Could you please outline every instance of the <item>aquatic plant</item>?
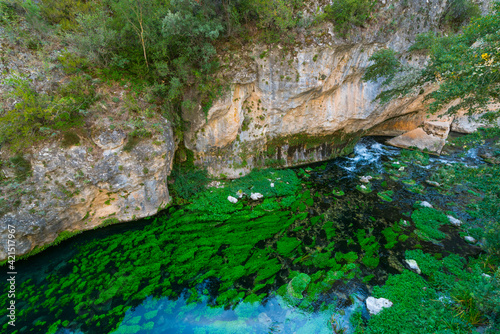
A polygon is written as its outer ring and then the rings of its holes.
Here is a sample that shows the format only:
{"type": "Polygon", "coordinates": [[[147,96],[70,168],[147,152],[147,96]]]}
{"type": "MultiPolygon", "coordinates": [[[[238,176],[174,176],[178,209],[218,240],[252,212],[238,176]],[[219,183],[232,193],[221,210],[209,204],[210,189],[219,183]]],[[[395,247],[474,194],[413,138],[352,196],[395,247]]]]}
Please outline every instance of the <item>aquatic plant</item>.
{"type": "Polygon", "coordinates": [[[373,191],[371,187],[371,184],[367,184],[365,185],[356,185],[356,189],[361,192],[365,194],[371,193],[373,191]]]}
{"type": "Polygon", "coordinates": [[[332,193],[336,196],[340,197],[345,195],[345,192],[340,189],[336,188],[335,187],[332,191],[332,193]]]}
{"type": "Polygon", "coordinates": [[[417,210],[412,213],[411,217],[417,229],[415,232],[419,237],[425,240],[440,240],[445,238],[445,234],[439,230],[440,225],[449,224],[449,220],[446,215],[438,210],[432,208],[428,208],[424,207],[417,210]]]}
{"type": "Polygon", "coordinates": [[[295,298],[302,299],[303,297],[302,293],[306,288],[311,281],[311,277],[308,275],[304,273],[300,273],[292,279],[288,285],[287,291],[289,295],[290,295],[295,298]]]}
{"type": "Polygon", "coordinates": [[[377,195],[379,198],[386,202],[392,202],[392,198],[389,196],[391,196],[395,193],[393,191],[389,190],[382,192],[378,192],[377,195]]]}

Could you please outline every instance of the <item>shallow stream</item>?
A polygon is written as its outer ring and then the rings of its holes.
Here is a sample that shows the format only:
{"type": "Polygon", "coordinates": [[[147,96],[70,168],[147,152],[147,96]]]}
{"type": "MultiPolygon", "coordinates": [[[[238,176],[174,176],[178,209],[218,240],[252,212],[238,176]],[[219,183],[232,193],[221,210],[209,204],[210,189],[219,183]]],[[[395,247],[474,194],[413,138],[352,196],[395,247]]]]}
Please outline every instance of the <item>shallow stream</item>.
{"type": "MultiPolygon", "coordinates": [[[[291,170],[262,172],[251,178],[227,183],[223,190],[213,188],[213,193],[186,208],[172,208],[154,217],[136,222],[116,225],[83,233],[28,259],[17,263],[18,285],[16,333],[332,333],[341,328],[351,333],[350,319],[355,312],[365,319],[369,317],[364,301],[372,292],[374,286],[383,284],[389,275],[400,273],[405,267],[405,250],[417,249],[444,257],[451,252],[464,257],[478,255],[479,249],[464,242],[456,227],[444,224],[438,228],[442,234],[436,237],[416,228],[412,213],[418,209],[417,201],[428,201],[436,207],[451,211],[461,196],[448,193],[427,183],[438,166],[459,162],[474,165],[483,163],[472,151],[461,157],[405,156],[397,149],[385,146],[373,138],[363,138],[350,156],[291,170]],[[227,193],[237,197],[238,192],[245,193],[236,205],[228,206],[227,193]],[[265,196],[257,201],[249,200],[249,193],[257,190],[265,196]],[[369,183],[360,182],[361,176],[371,176],[369,183]]],[[[10,333],[15,332],[6,324],[5,309],[1,309],[0,325],[10,333]]],[[[460,213],[462,219],[467,219],[467,214],[460,213]]]]}

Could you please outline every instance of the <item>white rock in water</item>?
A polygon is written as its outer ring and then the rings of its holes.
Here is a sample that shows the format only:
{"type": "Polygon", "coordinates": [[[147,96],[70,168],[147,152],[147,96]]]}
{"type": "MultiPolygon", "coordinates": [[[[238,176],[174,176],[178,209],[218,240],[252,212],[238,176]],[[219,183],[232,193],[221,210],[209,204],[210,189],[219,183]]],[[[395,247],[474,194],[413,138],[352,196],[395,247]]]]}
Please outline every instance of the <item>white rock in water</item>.
{"type": "Polygon", "coordinates": [[[411,269],[417,272],[417,274],[421,274],[421,271],[419,267],[417,262],[415,260],[411,259],[409,260],[405,260],[405,261],[411,269]]]}
{"type": "Polygon", "coordinates": [[[228,198],[228,202],[229,201],[232,203],[237,203],[238,201],[239,200],[234,197],[230,196],[228,196],[227,200],[228,198]]]}
{"type": "Polygon", "coordinates": [[[401,167],[397,170],[400,171],[404,171],[405,168],[403,167],[401,167]]]}
{"type": "Polygon", "coordinates": [[[462,221],[461,221],[458,219],[450,215],[447,215],[447,216],[449,220],[452,225],[457,226],[457,227],[462,225],[462,221]]]}
{"type": "Polygon", "coordinates": [[[476,239],[471,236],[465,236],[464,239],[468,242],[472,243],[476,243],[476,239]]]}
{"type": "Polygon", "coordinates": [[[491,278],[491,275],[484,273],[483,272],[481,276],[487,278],[491,278]]]}
{"type": "Polygon", "coordinates": [[[257,200],[264,197],[263,196],[261,193],[251,193],[251,196],[250,196],[252,200],[257,200]]]}
{"type": "Polygon", "coordinates": [[[274,187],[274,183],[271,183],[270,186],[273,187],[274,187]]]}
{"type": "Polygon", "coordinates": [[[440,184],[437,182],[429,180],[424,181],[431,186],[438,187],[440,187],[440,184]]]}
{"type": "Polygon", "coordinates": [[[433,207],[430,203],[426,201],[421,201],[419,205],[422,207],[433,208],[433,207]]]}
{"type": "Polygon", "coordinates": [[[365,183],[369,183],[372,178],[371,176],[361,176],[360,179],[361,182],[365,183]]]}
{"type": "Polygon", "coordinates": [[[360,188],[363,189],[367,189],[365,185],[361,185],[360,188]]]}
{"type": "Polygon", "coordinates": [[[366,300],[367,309],[371,315],[375,315],[379,313],[383,308],[387,308],[392,306],[393,304],[390,300],[383,298],[379,298],[377,299],[373,297],[368,297],[366,300]]]}
{"type": "Polygon", "coordinates": [[[272,323],[272,319],[265,313],[263,312],[258,315],[258,319],[259,323],[263,324],[267,326],[268,326],[272,323]]]}

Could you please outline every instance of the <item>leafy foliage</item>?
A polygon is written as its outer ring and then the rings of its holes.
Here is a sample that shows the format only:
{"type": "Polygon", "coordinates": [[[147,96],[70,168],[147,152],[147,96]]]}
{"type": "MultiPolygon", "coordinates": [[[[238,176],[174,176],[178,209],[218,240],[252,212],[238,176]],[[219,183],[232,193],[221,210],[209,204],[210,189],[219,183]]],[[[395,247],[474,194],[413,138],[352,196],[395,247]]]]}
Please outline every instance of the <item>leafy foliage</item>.
{"type": "Polygon", "coordinates": [[[478,5],[470,0],[449,0],[441,19],[442,24],[451,28],[456,32],[464,23],[468,23],[471,19],[480,15],[480,9],[478,5]]]}
{"type": "Polygon", "coordinates": [[[395,76],[402,67],[401,63],[399,61],[396,57],[398,54],[394,50],[390,49],[382,49],[375,52],[368,60],[375,62],[367,68],[362,80],[369,81],[374,81],[381,77],[386,77],[382,83],[384,85],[388,85],[391,83],[395,76]]]}
{"type": "Polygon", "coordinates": [[[47,138],[57,132],[80,124],[85,111],[95,100],[95,93],[89,77],[83,76],[76,76],[59,88],[54,95],[40,94],[31,86],[28,80],[20,77],[13,77],[9,80],[12,90],[8,96],[19,101],[12,109],[3,111],[0,115],[0,143],[9,143],[14,150],[26,147],[33,143],[47,138]]]}
{"type": "MultiPolygon", "coordinates": [[[[435,113],[451,103],[458,100],[448,108],[447,112],[452,114],[461,109],[465,109],[470,113],[485,111],[488,104],[500,101],[500,64],[498,52],[500,45],[500,38],[497,32],[500,28],[500,3],[496,2],[492,7],[492,11],[487,15],[477,18],[472,18],[469,24],[460,33],[442,37],[436,37],[431,33],[419,36],[410,51],[428,49],[430,54],[430,62],[423,71],[399,64],[394,57],[394,51],[382,53],[375,59],[375,63],[368,68],[365,80],[375,80],[385,76],[384,84],[388,85],[392,83],[393,87],[379,94],[378,98],[385,102],[395,97],[403,96],[415,91],[420,86],[427,82],[439,83],[439,88],[426,96],[427,101],[432,100],[429,105],[429,112],[435,113]],[[391,64],[400,72],[395,73],[391,64]],[[398,77],[397,83],[392,79],[398,77]]],[[[468,1],[457,0],[451,2],[447,14],[453,22],[464,22],[473,16],[468,1]]]]}
{"type": "Polygon", "coordinates": [[[331,21],[335,24],[335,30],[345,36],[352,25],[359,26],[364,26],[371,17],[372,12],[376,2],[372,0],[335,0],[330,4],[324,7],[324,14],[319,18],[331,21]]]}
{"type": "Polygon", "coordinates": [[[93,1],[77,0],[41,0],[41,13],[49,22],[60,25],[63,30],[67,30],[75,28],[77,25],[76,18],[77,14],[84,14],[90,12],[94,3],[93,1]]]}
{"type": "Polygon", "coordinates": [[[172,176],[174,179],[174,183],[172,187],[176,195],[182,198],[187,200],[201,192],[205,190],[209,180],[208,172],[204,169],[190,168],[175,168],[172,172],[172,176]]]}
{"type": "Polygon", "coordinates": [[[30,176],[32,171],[32,167],[31,162],[23,157],[23,156],[19,154],[9,159],[9,163],[10,167],[14,169],[16,177],[16,180],[20,182],[24,181],[30,176]]]}

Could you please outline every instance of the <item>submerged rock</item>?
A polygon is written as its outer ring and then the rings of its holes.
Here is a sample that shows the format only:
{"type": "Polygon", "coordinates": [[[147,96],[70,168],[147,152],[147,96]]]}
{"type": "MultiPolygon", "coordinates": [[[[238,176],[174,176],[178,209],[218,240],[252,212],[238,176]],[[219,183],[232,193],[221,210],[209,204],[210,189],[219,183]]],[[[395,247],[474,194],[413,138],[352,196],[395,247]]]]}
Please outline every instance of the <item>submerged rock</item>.
{"type": "Polygon", "coordinates": [[[258,315],[258,319],[259,323],[264,324],[262,325],[268,326],[272,323],[272,319],[265,313],[263,312],[258,315]]]}
{"type": "Polygon", "coordinates": [[[462,221],[450,215],[447,215],[448,218],[451,224],[458,227],[462,225],[462,221]]]}
{"type": "Polygon", "coordinates": [[[417,274],[421,274],[421,271],[419,267],[417,262],[415,260],[411,259],[407,260],[404,261],[407,263],[410,268],[410,269],[414,270],[417,274]]]}
{"type": "Polygon", "coordinates": [[[432,186],[436,187],[440,187],[440,184],[437,182],[429,180],[424,181],[429,185],[432,186]]]}
{"type": "Polygon", "coordinates": [[[289,283],[287,289],[287,291],[289,295],[294,297],[300,299],[304,298],[302,294],[303,292],[307,287],[311,280],[311,278],[308,274],[301,273],[300,274],[293,278],[289,283]]]}
{"type": "Polygon", "coordinates": [[[372,176],[362,176],[361,178],[360,176],[360,181],[363,183],[369,183],[372,178],[372,176]]]}
{"type": "Polygon", "coordinates": [[[423,207],[432,208],[434,207],[428,202],[426,201],[421,201],[419,204],[419,206],[423,207]]]}
{"type": "Polygon", "coordinates": [[[477,242],[476,239],[471,236],[465,236],[464,238],[467,242],[471,243],[475,243],[477,242]]]}
{"type": "Polygon", "coordinates": [[[391,301],[385,298],[380,298],[368,297],[366,300],[366,305],[370,315],[375,315],[382,311],[383,308],[388,308],[392,306],[393,304],[391,301]]]}
{"type": "Polygon", "coordinates": [[[252,200],[257,200],[263,198],[263,195],[260,193],[251,193],[251,196],[250,196],[252,200]]]}

